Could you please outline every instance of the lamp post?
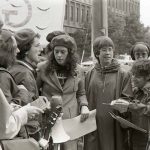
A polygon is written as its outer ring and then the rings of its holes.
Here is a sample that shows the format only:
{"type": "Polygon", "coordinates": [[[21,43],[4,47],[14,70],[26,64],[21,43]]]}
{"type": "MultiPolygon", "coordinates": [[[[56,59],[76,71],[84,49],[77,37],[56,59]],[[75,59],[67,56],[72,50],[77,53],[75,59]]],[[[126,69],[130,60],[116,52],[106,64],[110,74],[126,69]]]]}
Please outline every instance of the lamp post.
{"type": "Polygon", "coordinates": [[[103,35],[108,35],[108,20],[107,5],[107,0],[93,0],[93,8],[92,13],[93,11],[92,15],[93,14],[92,18],[93,20],[92,27],[93,31],[92,36],[93,36],[93,40],[97,37],[103,35]]]}

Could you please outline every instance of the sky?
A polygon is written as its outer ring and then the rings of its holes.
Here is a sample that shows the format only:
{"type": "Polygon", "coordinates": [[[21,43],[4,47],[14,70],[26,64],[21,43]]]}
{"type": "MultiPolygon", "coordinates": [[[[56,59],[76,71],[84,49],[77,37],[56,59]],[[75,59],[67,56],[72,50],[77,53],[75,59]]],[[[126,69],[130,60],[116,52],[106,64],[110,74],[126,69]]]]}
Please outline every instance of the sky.
{"type": "Polygon", "coordinates": [[[141,23],[142,23],[146,26],[150,26],[150,0],[140,0],[140,17],[141,23]]]}

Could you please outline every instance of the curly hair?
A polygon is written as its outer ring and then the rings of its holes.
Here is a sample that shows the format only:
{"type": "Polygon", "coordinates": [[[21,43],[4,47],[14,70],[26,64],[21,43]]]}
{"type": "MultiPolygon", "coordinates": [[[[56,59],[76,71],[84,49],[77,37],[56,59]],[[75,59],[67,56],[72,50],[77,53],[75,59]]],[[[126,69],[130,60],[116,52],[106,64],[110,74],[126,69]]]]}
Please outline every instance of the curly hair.
{"type": "MultiPolygon", "coordinates": [[[[76,68],[78,60],[78,57],[76,53],[71,53],[70,51],[72,50],[68,50],[69,53],[68,54],[66,64],[64,67],[66,68],[66,72],[67,70],[69,74],[69,76],[75,76],[76,74],[76,68]]],[[[56,60],[54,55],[54,51],[51,51],[53,52],[49,55],[47,65],[45,71],[46,75],[47,74],[51,73],[49,72],[54,73],[54,71],[56,71],[59,65],[56,60]]]]}
{"type": "Polygon", "coordinates": [[[6,69],[11,65],[13,65],[16,59],[15,52],[14,42],[15,38],[14,40],[11,36],[7,41],[4,41],[2,38],[0,41],[0,67],[2,67],[6,69]]]}
{"type": "Polygon", "coordinates": [[[135,62],[132,67],[131,72],[133,75],[137,76],[146,77],[150,75],[150,60],[146,59],[144,60],[140,60],[135,62]]]}

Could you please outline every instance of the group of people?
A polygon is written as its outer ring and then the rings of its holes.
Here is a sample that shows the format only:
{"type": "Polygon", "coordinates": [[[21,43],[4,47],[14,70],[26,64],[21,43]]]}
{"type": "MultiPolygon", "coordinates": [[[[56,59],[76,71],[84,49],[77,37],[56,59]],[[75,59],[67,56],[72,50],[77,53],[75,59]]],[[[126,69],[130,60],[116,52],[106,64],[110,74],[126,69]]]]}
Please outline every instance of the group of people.
{"type": "MultiPolygon", "coordinates": [[[[63,114],[62,119],[67,119],[75,117],[81,114],[81,122],[85,122],[89,115],[89,110],[96,109],[96,116],[97,130],[89,134],[84,137],[84,150],[145,150],[149,144],[149,135],[150,95],[150,60],[148,60],[150,53],[150,46],[143,42],[138,42],[131,48],[131,57],[135,61],[130,71],[128,72],[123,69],[114,57],[115,46],[112,40],[106,36],[97,37],[94,41],[93,46],[93,51],[97,62],[93,68],[83,75],[82,68],[78,65],[77,48],[75,40],[65,32],[61,31],[55,31],[48,34],[46,38],[49,43],[48,44],[45,51],[44,61],[41,62],[41,53],[43,49],[40,43],[40,35],[36,33],[31,29],[22,29],[16,32],[13,32],[6,29],[0,29],[0,99],[2,102],[0,107],[1,114],[0,139],[11,139],[18,136],[24,138],[32,137],[38,141],[41,139],[42,131],[43,115],[38,115],[45,112],[41,109],[29,104],[38,99],[42,99],[47,102],[47,106],[53,103],[53,96],[60,96],[62,99],[63,114]],[[125,127],[111,117],[110,112],[114,113],[121,116],[147,131],[147,133],[143,133],[139,131],[125,127]],[[120,112],[120,104],[113,107],[106,105],[119,98],[121,98],[129,102],[127,111],[123,113],[120,112]]],[[[61,144],[61,150],[77,150],[79,145],[78,139],[61,144]]]]}

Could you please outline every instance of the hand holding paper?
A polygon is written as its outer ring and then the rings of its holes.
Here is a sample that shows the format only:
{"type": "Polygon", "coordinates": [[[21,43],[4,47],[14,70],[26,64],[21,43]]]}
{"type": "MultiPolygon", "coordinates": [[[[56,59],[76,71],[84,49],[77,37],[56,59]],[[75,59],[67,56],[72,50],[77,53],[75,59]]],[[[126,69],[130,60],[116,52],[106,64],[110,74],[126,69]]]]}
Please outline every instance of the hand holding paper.
{"type": "Polygon", "coordinates": [[[118,100],[113,100],[110,105],[114,108],[113,109],[117,110],[121,113],[127,112],[128,106],[129,106],[129,102],[123,99],[116,99],[118,100]]]}

